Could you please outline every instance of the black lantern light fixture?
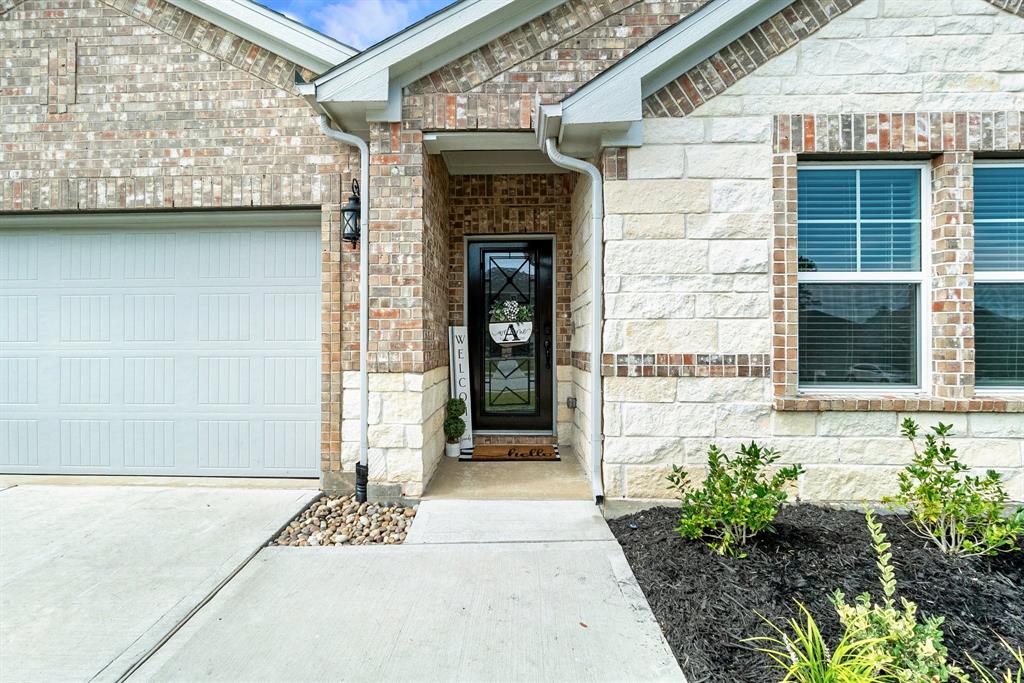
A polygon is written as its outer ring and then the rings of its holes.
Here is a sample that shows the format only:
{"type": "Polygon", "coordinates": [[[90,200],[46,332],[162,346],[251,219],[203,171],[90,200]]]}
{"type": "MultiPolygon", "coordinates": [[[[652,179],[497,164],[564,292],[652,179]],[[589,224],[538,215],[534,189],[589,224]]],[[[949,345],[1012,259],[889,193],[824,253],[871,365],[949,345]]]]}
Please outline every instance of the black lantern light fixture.
{"type": "Polygon", "coordinates": [[[361,213],[360,194],[360,189],[358,181],[353,178],[351,186],[352,193],[347,201],[341,209],[343,224],[343,240],[349,242],[354,248],[358,246],[360,238],[360,217],[361,213]]]}

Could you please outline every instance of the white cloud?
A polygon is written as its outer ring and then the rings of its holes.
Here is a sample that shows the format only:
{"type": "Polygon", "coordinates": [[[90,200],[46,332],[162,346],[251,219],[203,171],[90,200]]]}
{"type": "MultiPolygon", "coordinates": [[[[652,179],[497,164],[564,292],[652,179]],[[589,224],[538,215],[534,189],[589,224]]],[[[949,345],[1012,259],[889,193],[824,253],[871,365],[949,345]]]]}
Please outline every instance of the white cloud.
{"type": "Polygon", "coordinates": [[[310,12],[311,17],[320,30],[340,41],[361,49],[365,48],[395,33],[420,19],[444,4],[435,0],[337,0],[328,3],[310,12]]]}

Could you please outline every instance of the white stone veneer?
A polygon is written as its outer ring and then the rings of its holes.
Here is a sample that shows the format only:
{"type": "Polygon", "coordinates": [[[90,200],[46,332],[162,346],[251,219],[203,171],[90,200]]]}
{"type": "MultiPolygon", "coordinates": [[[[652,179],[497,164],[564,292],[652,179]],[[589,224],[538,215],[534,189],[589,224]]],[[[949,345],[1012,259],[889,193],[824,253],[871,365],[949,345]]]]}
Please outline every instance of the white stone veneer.
{"type": "MultiPolygon", "coordinates": [[[[771,129],[772,114],[982,110],[1024,110],[1024,21],[981,0],[867,0],[685,118],[644,120],[646,145],[628,152],[628,180],[607,182],[605,351],[613,353],[771,353],[769,266],[772,228],[771,129]]],[[[665,477],[674,463],[701,473],[707,447],[712,441],[732,452],[741,441],[759,439],[779,448],[787,460],[803,463],[808,470],[798,487],[803,498],[817,500],[877,499],[893,490],[896,472],[907,463],[911,451],[897,434],[902,414],[891,412],[784,413],[772,411],[769,378],[605,378],[605,474],[608,497],[667,498],[665,477]]],[[[1010,476],[1010,495],[1024,501],[1024,414],[919,414],[921,423],[953,422],[962,456],[972,466],[997,468],[1010,476]]]]}

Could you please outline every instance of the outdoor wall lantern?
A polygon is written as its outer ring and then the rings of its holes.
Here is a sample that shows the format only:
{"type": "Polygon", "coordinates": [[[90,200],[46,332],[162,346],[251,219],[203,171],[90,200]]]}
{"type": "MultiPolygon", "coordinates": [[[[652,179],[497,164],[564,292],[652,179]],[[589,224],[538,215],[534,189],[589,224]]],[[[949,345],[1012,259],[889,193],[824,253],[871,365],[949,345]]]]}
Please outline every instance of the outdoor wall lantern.
{"type": "Polygon", "coordinates": [[[343,224],[343,240],[348,242],[355,248],[358,246],[360,238],[360,190],[358,181],[353,179],[351,186],[352,193],[348,200],[341,209],[343,224]]]}

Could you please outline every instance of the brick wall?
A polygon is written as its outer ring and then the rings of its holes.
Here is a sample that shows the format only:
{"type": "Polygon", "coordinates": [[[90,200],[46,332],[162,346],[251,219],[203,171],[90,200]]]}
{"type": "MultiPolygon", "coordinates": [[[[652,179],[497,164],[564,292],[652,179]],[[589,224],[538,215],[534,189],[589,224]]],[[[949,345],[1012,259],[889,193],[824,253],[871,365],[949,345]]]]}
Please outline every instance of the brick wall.
{"type": "Polygon", "coordinates": [[[0,27],[0,61],[4,66],[0,113],[4,128],[0,159],[0,211],[158,210],[201,208],[320,206],[322,210],[323,295],[322,418],[322,463],[325,470],[341,470],[341,396],[344,354],[352,352],[339,327],[344,306],[352,304],[345,267],[355,254],[341,245],[338,213],[339,187],[358,171],[358,155],[324,138],[308,105],[292,91],[295,65],[159,0],[30,0],[6,5],[0,27]]]}
{"type": "Polygon", "coordinates": [[[568,365],[572,327],[570,300],[573,277],[570,234],[572,193],[575,180],[574,174],[558,174],[541,175],[461,175],[452,177],[449,196],[449,220],[448,303],[452,324],[464,325],[464,281],[465,259],[464,237],[484,235],[544,234],[556,236],[556,252],[554,256],[556,290],[555,301],[557,365],[568,365]]]}
{"type": "Polygon", "coordinates": [[[605,374],[605,480],[608,497],[656,498],[666,496],[664,477],[674,464],[702,473],[711,441],[730,451],[753,438],[779,448],[785,460],[802,462],[808,471],[799,484],[802,498],[838,500],[876,499],[893,491],[896,473],[911,455],[898,435],[899,420],[909,416],[931,426],[940,420],[954,424],[957,446],[971,467],[992,467],[1008,475],[1011,496],[1024,500],[1024,414],[1004,412],[1012,405],[986,396],[970,413],[958,413],[961,392],[971,372],[969,273],[970,156],[996,151],[1019,156],[1024,97],[1015,80],[1024,69],[1024,21],[982,0],[897,3],[863,0],[684,115],[681,111],[644,118],[646,145],[627,151],[626,180],[607,183],[606,260],[607,313],[605,374]],[[766,359],[772,358],[775,380],[796,389],[796,344],[779,344],[779,337],[796,333],[795,307],[770,310],[774,291],[785,300],[795,288],[795,224],[780,232],[775,218],[795,214],[797,160],[804,154],[841,158],[845,152],[858,158],[932,158],[936,308],[930,326],[936,334],[938,392],[949,396],[776,398],[766,359]]]}

